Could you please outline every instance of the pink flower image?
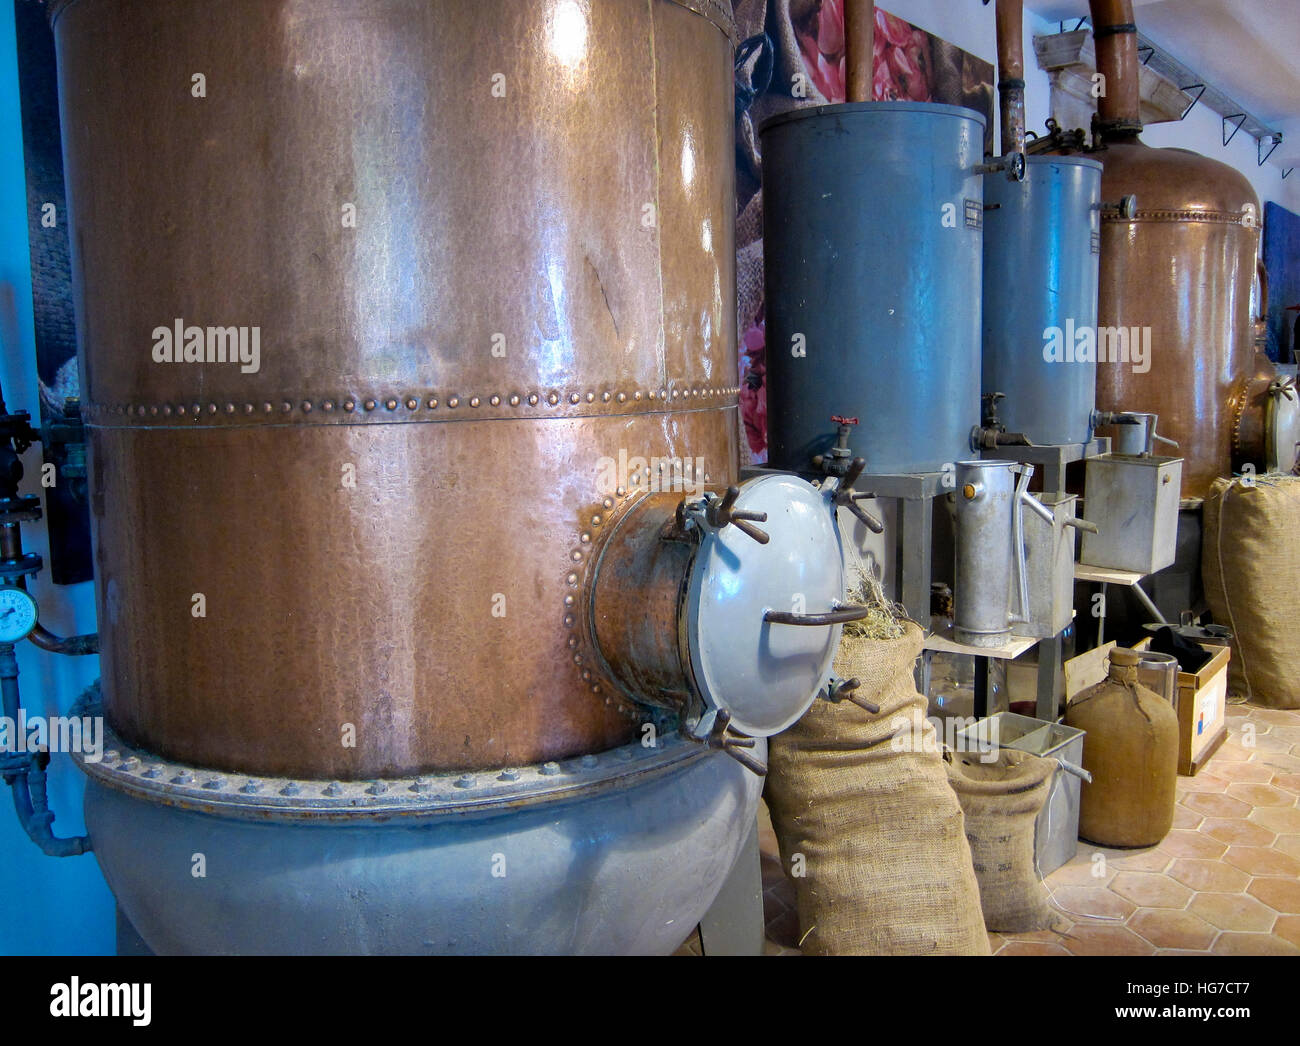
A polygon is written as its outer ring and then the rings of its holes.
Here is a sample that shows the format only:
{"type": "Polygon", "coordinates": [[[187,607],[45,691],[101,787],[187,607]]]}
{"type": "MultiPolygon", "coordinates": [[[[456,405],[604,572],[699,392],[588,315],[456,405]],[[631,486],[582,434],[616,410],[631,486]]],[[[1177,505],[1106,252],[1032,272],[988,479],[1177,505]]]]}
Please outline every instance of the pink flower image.
{"type": "MultiPolygon", "coordinates": [[[[875,12],[876,27],[873,58],[873,100],[932,102],[930,38],[926,33],[878,7],[875,12]]],[[[820,4],[794,24],[806,75],[821,94],[829,101],[840,102],[847,98],[843,0],[821,0],[820,4]]]]}
{"type": "Polygon", "coordinates": [[[760,321],[747,330],[742,340],[740,360],[741,378],[739,398],[745,438],[753,455],[763,455],[767,448],[767,414],[765,372],[765,323],[760,321]]]}

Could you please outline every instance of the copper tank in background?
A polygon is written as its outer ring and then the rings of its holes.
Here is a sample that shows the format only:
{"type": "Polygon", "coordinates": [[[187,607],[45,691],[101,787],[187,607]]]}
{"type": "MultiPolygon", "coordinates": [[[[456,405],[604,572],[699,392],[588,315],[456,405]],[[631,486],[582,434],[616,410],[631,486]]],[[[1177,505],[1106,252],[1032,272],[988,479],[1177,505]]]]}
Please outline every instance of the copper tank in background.
{"type": "Polygon", "coordinates": [[[1098,327],[1150,330],[1149,370],[1139,374],[1129,362],[1098,362],[1097,407],[1103,411],[1157,412],[1161,434],[1178,442],[1183,459],[1183,497],[1202,498],[1215,478],[1229,474],[1233,463],[1233,433],[1239,408],[1253,371],[1250,299],[1258,241],[1259,200],[1246,178],[1227,165],[1181,149],[1153,149],[1141,144],[1138,111],[1137,39],[1131,0],[1091,0],[1092,19],[1097,39],[1097,68],[1106,78],[1106,94],[1100,99],[1097,129],[1105,146],[1093,156],[1104,163],[1102,199],[1137,198],[1137,214],[1131,218],[1112,210],[1103,211],[1098,327]]]}
{"type": "Polygon", "coordinates": [[[629,742],[637,717],[595,665],[580,603],[603,528],[659,460],[685,463],[687,481],[729,484],[737,471],[731,19],[713,0],[477,1],[67,0],[54,6],[87,412],[106,714],[123,739],[169,758],[222,770],[340,779],[534,763],[629,742]],[[259,329],[259,364],[157,361],[175,324],[214,329],[259,329]]]}

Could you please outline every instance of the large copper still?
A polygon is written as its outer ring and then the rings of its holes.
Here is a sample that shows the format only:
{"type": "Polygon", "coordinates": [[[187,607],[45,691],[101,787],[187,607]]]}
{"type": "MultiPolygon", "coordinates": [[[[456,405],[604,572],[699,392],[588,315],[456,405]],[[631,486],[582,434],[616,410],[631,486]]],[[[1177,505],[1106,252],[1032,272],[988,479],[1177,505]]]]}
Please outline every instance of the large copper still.
{"type": "Polygon", "coordinates": [[[108,752],[89,763],[86,817],[100,865],[124,913],[158,952],[671,952],[714,900],[755,822],[765,737],[799,717],[817,695],[846,692],[830,673],[842,623],[866,612],[843,606],[844,570],[834,512],[852,488],[770,476],[737,487],[732,16],[720,0],[58,0],[50,6],[57,48],[86,419],[108,752]],[[187,866],[197,831],[222,852],[228,872],[195,892],[187,866]],[[486,854],[511,863],[509,885],[480,904],[486,854]]]}
{"type": "Polygon", "coordinates": [[[613,747],[632,738],[633,718],[596,665],[581,602],[603,526],[639,485],[731,483],[737,468],[730,19],[715,2],[344,2],[323,10],[312,2],[68,0],[54,4],[93,467],[93,507],[106,712],[124,738],[170,757],[220,769],[343,778],[529,763],[613,747]],[[210,361],[216,328],[258,333],[258,365],[210,361]],[[189,328],[199,331],[204,362],[183,361],[189,328]]]}
{"type": "Polygon", "coordinates": [[[1215,478],[1228,474],[1232,468],[1235,419],[1253,370],[1250,298],[1258,241],[1259,200],[1245,177],[1224,164],[1182,149],[1151,149],[1140,142],[1137,36],[1131,0],[1090,0],[1099,71],[1105,78],[1096,127],[1104,147],[1093,156],[1104,163],[1103,200],[1135,195],[1139,206],[1134,217],[1113,209],[1103,210],[1098,327],[1129,332],[1129,361],[1098,361],[1097,406],[1101,411],[1141,411],[1159,414],[1161,434],[1178,441],[1183,463],[1183,497],[1202,498],[1215,478]],[[1150,331],[1148,359],[1134,366],[1131,339],[1150,331]]]}

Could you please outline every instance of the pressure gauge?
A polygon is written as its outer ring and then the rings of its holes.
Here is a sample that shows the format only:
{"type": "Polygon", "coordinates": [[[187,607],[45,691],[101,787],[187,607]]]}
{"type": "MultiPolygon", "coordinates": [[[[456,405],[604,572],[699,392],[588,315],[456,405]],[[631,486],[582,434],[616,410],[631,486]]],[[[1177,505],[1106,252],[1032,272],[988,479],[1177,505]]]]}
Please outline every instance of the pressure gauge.
{"type": "Polygon", "coordinates": [[[37,606],[35,601],[23,588],[7,587],[0,587],[0,642],[15,643],[27,637],[37,625],[37,606]]]}

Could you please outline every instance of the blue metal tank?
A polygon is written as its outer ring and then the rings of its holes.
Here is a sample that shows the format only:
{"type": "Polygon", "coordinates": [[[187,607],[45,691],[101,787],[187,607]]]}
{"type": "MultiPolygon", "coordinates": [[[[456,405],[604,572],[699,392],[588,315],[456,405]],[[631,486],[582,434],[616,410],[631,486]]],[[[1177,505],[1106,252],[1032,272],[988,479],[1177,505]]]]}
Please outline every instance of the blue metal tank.
{"type": "Polygon", "coordinates": [[[1029,156],[1025,181],[1017,183],[995,178],[986,183],[983,303],[983,392],[1005,394],[998,406],[999,422],[1010,432],[1024,433],[1032,443],[1042,445],[1082,443],[1088,441],[1096,387],[1095,336],[1097,316],[1100,235],[1101,163],[1083,157],[1029,156]]]}
{"type": "Polygon", "coordinates": [[[839,418],[857,419],[849,440],[854,455],[865,457],[869,474],[930,472],[971,456],[970,435],[979,418],[980,364],[980,287],[982,262],[984,117],[974,111],[947,105],[885,102],[813,107],[775,116],[762,127],[769,440],[769,462],[778,469],[809,470],[811,459],[835,445],[839,418]]]}

